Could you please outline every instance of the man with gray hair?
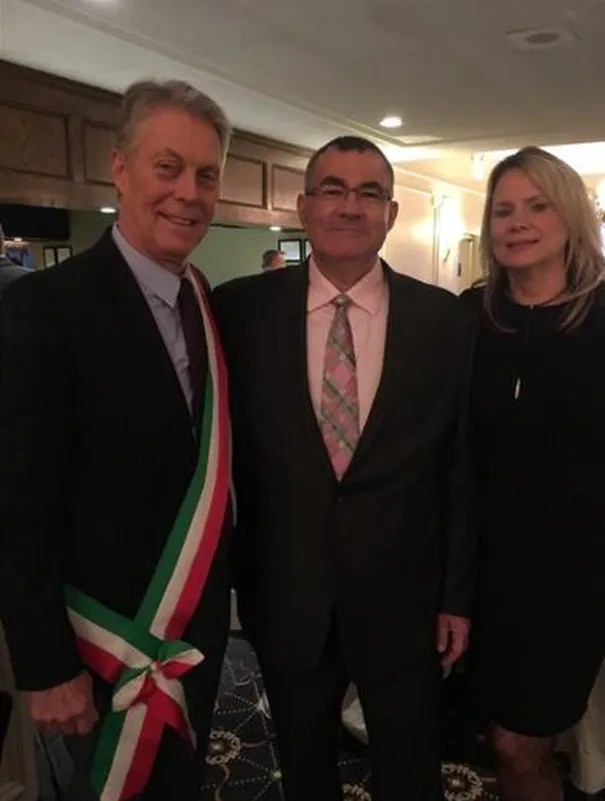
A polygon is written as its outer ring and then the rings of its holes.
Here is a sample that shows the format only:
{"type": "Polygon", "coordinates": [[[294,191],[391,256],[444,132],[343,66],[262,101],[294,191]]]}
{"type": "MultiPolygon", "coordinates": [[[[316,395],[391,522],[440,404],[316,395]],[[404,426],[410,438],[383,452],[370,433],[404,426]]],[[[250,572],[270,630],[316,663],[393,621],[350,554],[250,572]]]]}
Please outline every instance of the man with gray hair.
{"type": "Polygon", "coordinates": [[[75,767],[68,800],[197,801],[216,690],[228,631],[229,585],[227,550],[232,526],[229,496],[230,440],[225,368],[208,301],[207,283],[187,259],[212,223],[230,132],[229,122],[215,102],[185,83],[144,81],[125,92],[111,169],[119,200],[118,222],[90,250],[25,280],[11,290],[0,310],[0,525],[0,609],[18,687],[27,693],[32,718],[43,731],[64,733],[75,767]]]}
{"type": "Polygon", "coordinates": [[[286,267],[286,262],[285,253],[282,251],[274,249],[268,249],[262,253],[262,271],[269,271],[279,269],[286,267]]]}

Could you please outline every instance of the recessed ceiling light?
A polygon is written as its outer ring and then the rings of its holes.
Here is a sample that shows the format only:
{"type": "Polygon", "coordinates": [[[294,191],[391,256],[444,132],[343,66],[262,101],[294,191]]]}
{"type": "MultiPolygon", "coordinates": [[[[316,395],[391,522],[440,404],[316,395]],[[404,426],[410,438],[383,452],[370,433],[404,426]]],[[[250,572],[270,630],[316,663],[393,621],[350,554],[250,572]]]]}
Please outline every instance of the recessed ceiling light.
{"type": "Polygon", "coordinates": [[[117,210],[113,207],[100,207],[100,212],[104,214],[115,214],[117,210]]]}
{"type": "Polygon", "coordinates": [[[506,37],[510,44],[516,49],[521,51],[532,50],[542,50],[555,48],[573,44],[577,41],[577,37],[569,26],[563,24],[539,29],[526,29],[506,32],[506,37]]]}
{"type": "Polygon", "coordinates": [[[402,126],[403,122],[400,116],[394,115],[389,115],[391,116],[386,116],[380,121],[380,125],[385,128],[397,128],[402,126]]]}
{"type": "Polygon", "coordinates": [[[269,229],[270,231],[277,232],[282,231],[282,227],[277,225],[271,225],[269,229]]]}

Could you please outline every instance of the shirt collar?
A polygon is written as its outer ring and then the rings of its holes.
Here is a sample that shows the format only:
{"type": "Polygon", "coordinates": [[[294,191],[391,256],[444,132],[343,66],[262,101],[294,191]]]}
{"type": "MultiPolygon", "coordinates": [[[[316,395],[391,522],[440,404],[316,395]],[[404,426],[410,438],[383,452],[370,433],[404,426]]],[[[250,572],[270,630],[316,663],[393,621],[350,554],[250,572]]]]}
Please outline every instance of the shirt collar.
{"type": "Polygon", "coordinates": [[[127,241],[117,224],[113,223],[112,234],[115,243],[135,277],[138,283],[173,309],[176,305],[181,283],[181,277],[173,273],[166,268],[150,259],[135,248],[127,241]]]}
{"type": "MultiPolygon", "coordinates": [[[[367,273],[352,287],[344,294],[358,307],[372,316],[377,315],[380,310],[385,292],[386,284],[381,262],[378,257],[371,270],[367,273]]],[[[330,304],[336,297],[342,294],[327,278],[319,269],[313,257],[309,261],[309,287],[307,305],[307,311],[312,312],[330,304]]]]}

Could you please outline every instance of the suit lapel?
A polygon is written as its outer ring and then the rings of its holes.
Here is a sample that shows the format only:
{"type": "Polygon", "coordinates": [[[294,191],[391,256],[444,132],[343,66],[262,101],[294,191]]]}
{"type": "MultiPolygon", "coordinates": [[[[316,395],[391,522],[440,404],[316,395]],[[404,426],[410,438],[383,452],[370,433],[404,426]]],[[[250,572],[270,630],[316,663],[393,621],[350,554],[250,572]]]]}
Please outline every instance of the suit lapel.
{"type": "Polygon", "coordinates": [[[116,318],[116,322],[123,330],[128,342],[133,344],[136,355],[141,368],[141,376],[149,376],[154,385],[140,387],[142,399],[154,393],[157,399],[162,399],[173,406],[190,431],[192,431],[191,416],[171,358],[150,308],[135,278],[114,242],[109,230],[99,243],[100,255],[111,282],[112,305],[109,307],[116,318]]]}
{"type": "Polygon", "coordinates": [[[304,264],[288,268],[288,282],[285,288],[286,292],[277,299],[278,318],[276,330],[283,332],[282,342],[283,386],[289,397],[283,407],[294,411],[292,423],[307,432],[310,449],[334,477],[330,459],[324,443],[310,395],[308,376],[307,333],[308,260],[304,264]]]}
{"type": "MultiPolygon", "coordinates": [[[[283,373],[284,386],[291,395],[284,406],[299,411],[293,421],[293,425],[300,425],[307,431],[310,447],[334,480],[336,479],[311,400],[308,381],[307,336],[308,260],[304,265],[289,268],[287,291],[276,305],[278,311],[277,330],[283,331],[282,343],[283,373]]],[[[398,275],[383,261],[389,292],[389,304],[382,374],[370,412],[349,467],[342,478],[344,482],[352,474],[372,446],[389,412],[399,404],[405,395],[406,380],[409,375],[408,366],[418,344],[414,344],[413,332],[415,309],[407,291],[405,276],[398,275]]]]}
{"type": "Polygon", "coordinates": [[[408,365],[419,343],[414,343],[413,332],[413,324],[414,308],[406,290],[405,277],[397,274],[383,261],[389,292],[389,305],[384,353],[383,369],[375,397],[345,478],[353,471],[371,447],[389,412],[399,404],[404,396],[406,379],[409,375],[408,365]]]}

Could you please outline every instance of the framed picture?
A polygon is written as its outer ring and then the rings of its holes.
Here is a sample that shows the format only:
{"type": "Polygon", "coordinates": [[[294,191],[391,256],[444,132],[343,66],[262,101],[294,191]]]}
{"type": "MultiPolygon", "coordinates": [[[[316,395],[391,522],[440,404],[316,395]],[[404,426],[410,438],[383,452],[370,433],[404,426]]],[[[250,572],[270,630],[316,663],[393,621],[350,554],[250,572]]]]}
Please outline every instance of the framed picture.
{"type": "Polygon", "coordinates": [[[65,245],[63,246],[59,246],[56,248],[57,252],[57,257],[56,259],[57,263],[60,263],[66,259],[71,257],[73,254],[73,249],[71,245],[65,245]]]}
{"type": "Polygon", "coordinates": [[[43,252],[44,267],[49,268],[55,266],[57,263],[57,255],[55,247],[44,247],[43,252]]]}
{"type": "Polygon", "coordinates": [[[44,267],[49,268],[55,266],[73,255],[73,249],[71,245],[61,245],[59,246],[45,246],[43,250],[44,267]]]}
{"type": "Polygon", "coordinates": [[[302,253],[301,240],[297,239],[278,239],[278,249],[285,254],[286,263],[291,264],[300,263],[303,259],[302,253]]]}

